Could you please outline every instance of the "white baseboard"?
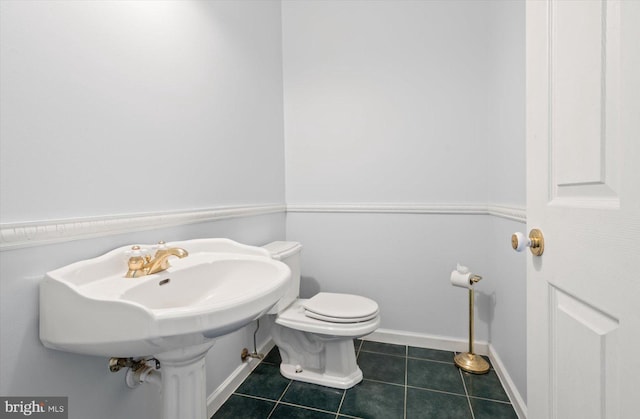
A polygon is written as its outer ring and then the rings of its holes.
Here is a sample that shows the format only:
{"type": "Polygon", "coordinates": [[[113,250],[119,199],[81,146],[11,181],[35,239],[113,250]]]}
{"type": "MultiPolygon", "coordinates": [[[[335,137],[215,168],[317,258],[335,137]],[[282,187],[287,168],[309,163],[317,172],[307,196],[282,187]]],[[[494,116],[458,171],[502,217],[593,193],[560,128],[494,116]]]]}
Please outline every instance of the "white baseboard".
{"type": "MultiPolygon", "coordinates": [[[[236,368],[233,373],[210,394],[207,398],[207,417],[212,417],[214,414],[226,401],[259,364],[260,360],[252,358],[249,358],[249,360],[236,368]]],[[[270,339],[258,348],[259,352],[266,355],[274,346],[274,342],[270,339]]]]}
{"type": "Polygon", "coordinates": [[[502,384],[517,414],[519,419],[527,419],[527,407],[520,393],[517,389],[515,385],[503,364],[501,359],[493,346],[489,344],[489,355],[492,365],[502,384]]]}
{"type": "MultiPolygon", "coordinates": [[[[411,346],[416,347],[444,350],[455,352],[464,352],[469,350],[468,340],[443,336],[423,334],[399,330],[383,329],[379,329],[362,339],[379,342],[411,346]]],[[[477,341],[474,344],[474,352],[483,355],[489,355],[489,346],[487,342],[477,341]]]]}

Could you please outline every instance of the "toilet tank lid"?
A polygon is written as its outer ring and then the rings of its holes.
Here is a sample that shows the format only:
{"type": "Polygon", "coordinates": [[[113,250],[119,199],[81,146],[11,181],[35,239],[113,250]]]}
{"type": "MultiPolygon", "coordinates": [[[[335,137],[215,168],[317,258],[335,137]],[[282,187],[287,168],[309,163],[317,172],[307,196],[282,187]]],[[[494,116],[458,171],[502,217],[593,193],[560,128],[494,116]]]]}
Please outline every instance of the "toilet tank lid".
{"type": "Polygon", "coordinates": [[[263,248],[270,252],[272,258],[277,260],[281,260],[290,256],[300,251],[302,246],[299,242],[291,241],[275,241],[263,246],[263,248]]]}

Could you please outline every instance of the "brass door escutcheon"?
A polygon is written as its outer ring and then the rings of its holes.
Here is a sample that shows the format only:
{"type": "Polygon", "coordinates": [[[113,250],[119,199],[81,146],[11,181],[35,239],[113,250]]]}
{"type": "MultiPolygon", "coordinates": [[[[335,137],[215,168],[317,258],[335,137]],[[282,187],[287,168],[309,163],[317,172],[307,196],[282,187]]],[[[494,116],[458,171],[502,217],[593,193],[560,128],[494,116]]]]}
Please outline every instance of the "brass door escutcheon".
{"type": "Polygon", "coordinates": [[[544,251],[544,237],[542,231],[534,228],[530,231],[529,236],[531,242],[530,247],[531,253],[535,256],[541,256],[544,251]]]}

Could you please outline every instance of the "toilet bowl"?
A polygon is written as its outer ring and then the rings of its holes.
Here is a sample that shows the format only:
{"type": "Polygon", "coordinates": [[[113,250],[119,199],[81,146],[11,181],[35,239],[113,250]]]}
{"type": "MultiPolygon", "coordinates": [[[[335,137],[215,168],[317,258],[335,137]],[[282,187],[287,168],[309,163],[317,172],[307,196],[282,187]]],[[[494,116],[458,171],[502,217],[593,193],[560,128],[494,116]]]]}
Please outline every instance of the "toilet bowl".
{"type": "Polygon", "coordinates": [[[375,301],[357,295],[321,292],[308,299],[299,299],[300,279],[300,253],[302,246],[296,242],[277,241],[263,247],[271,253],[273,258],[281,261],[288,265],[292,272],[292,280],[286,295],[268,312],[276,316],[272,332],[273,339],[279,349],[282,360],[280,367],[281,374],[287,378],[341,389],[351,388],[362,380],[363,374],[356,362],[354,339],[370,334],[378,328],[380,321],[378,305],[375,301]]]}

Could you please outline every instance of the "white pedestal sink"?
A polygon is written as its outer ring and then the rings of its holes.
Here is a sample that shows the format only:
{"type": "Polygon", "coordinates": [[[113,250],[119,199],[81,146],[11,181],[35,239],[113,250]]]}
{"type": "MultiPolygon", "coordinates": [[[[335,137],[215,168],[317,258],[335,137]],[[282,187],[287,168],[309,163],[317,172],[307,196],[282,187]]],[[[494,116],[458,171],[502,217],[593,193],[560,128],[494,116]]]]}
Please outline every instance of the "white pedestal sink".
{"type": "Polygon", "coordinates": [[[156,355],[162,366],[162,396],[163,402],[162,419],[195,418],[207,418],[206,393],[205,381],[206,377],[205,357],[207,352],[213,345],[213,341],[203,344],[184,348],[156,355]]]}
{"type": "Polygon", "coordinates": [[[155,357],[161,364],[163,401],[163,419],[206,419],[205,355],[212,346],[216,337],[235,331],[264,314],[284,295],[291,273],[287,265],[272,259],[266,250],[225,239],[200,239],[170,243],[166,246],[186,249],[190,256],[170,260],[173,266],[162,272],[137,278],[125,278],[128,257],[125,253],[131,246],[119,248],[97,258],[81,261],[47,273],[40,286],[40,338],[45,346],[63,351],[110,357],[155,357]]]}

